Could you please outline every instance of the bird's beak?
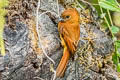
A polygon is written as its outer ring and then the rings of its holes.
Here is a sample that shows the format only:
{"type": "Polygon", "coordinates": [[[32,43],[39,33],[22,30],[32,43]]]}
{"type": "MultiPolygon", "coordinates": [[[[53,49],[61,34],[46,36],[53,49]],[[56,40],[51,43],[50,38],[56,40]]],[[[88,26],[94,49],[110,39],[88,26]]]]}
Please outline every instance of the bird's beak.
{"type": "Polygon", "coordinates": [[[60,22],[64,22],[64,19],[60,17],[58,21],[60,22]]]}

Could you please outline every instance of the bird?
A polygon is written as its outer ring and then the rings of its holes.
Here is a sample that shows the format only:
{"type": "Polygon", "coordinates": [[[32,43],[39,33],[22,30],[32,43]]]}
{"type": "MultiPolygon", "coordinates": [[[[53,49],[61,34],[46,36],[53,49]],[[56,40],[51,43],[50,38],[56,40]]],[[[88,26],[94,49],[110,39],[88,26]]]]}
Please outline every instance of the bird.
{"type": "Polygon", "coordinates": [[[71,57],[73,56],[77,48],[78,43],[80,39],[80,19],[79,12],[74,8],[67,8],[67,9],[63,11],[63,14],[62,12],[60,19],[59,17],[58,27],[58,31],[60,35],[61,43],[64,48],[63,53],[63,55],[60,61],[60,62],[57,67],[56,72],[56,77],[63,77],[65,73],[68,62],[70,58],[71,57]]]}

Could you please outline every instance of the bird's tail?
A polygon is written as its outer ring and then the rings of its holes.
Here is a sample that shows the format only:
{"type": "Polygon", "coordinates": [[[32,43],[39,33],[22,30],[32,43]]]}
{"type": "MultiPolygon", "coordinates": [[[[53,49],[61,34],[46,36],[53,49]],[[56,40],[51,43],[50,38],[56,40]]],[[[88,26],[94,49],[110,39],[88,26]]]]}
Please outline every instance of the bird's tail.
{"type": "Polygon", "coordinates": [[[70,54],[67,48],[64,48],[64,52],[61,60],[56,70],[56,76],[59,77],[63,77],[64,75],[65,69],[66,71],[67,64],[69,60],[70,56],[70,54]]]}

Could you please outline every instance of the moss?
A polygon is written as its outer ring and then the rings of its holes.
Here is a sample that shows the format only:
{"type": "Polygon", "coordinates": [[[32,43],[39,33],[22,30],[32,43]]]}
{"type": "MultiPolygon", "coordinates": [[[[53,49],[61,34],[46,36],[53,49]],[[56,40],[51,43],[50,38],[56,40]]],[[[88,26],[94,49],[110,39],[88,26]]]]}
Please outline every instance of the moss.
{"type": "Polygon", "coordinates": [[[5,50],[4,46],[3,33],[4,28],[5,20],[4,16],[6,15],[6,11],[5,8],[8,4],[8,0],[0,0],[0,41],[1,55],[4,56],[5,54],[5,50]]]}

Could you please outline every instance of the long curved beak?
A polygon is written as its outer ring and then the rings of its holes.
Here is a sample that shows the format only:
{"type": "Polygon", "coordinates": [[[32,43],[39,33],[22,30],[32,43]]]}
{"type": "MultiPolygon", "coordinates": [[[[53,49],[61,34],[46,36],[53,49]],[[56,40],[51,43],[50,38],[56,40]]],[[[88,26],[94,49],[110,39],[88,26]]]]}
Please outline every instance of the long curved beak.
{"type": "Polygon", "coordinates": [[[64,22],[64,19],[60,17],[58,20],[60,22],[64,22]]]}

